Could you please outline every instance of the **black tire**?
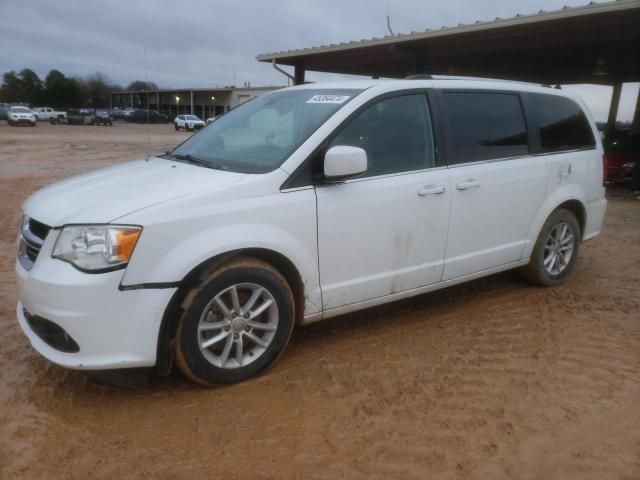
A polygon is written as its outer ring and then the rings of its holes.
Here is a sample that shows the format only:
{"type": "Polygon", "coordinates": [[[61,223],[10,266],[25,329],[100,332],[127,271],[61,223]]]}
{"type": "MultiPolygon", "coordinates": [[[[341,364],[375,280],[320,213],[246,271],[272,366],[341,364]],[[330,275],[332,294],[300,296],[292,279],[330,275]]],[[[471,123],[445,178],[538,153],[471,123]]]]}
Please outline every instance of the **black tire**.
{"type": "Polygon", "coordinates": [[[552,286],[563,282],[573,269],[577,260],[580,246],[582,233],[578,222],[575,215],[569,210],[561,208],[553,212],[546,221],[541,230],[533,250],[529,264],[524,267],[522,271],[526,279],[535,284],[541,286],[552,286]],[[545,265],[545,254],[552,251],[546,249],[547,243],[554,228],[562,225],[566,225],[573,238],[566,243],[567,247],[571,243],[572,249],[570,258],[561,271],[555,272],[550,271],[545,265]]]}
{"type": "MultiPolygon", "coordinates": [[[[238,383],[256,375],[274,363],[283,352],[290,339],[295,321],[295,306],[292,292],[285,278],[272,266],[259,260],[247,257],[233,260],[214,270],[186,296],[176,335],[176,363],[183,374],[195,382],[207,386],[238,383]],[[243,284],[254,284],[263,288],[275,302],[277,323],[272,334],[264,333],[264,335],[271,335],[267,346],[260,351],[257,345],[253,345],[254,350],[259,352],[254,360],[250,341],[240,329],[238,333],[233,333],[235,326],[223,327],[229,332],[223,343],[221,339],[215,347],[224,350],[223,344],[227,342],[233,345],[227,353],[229,359],[220,366],[216,365],[205,357],[206,350],[201,349],[199,325],[203,316],[209,312],[209,306],[215,297],[230,287],[243,284]],[[250,356],[245,366],[236,366],[235,356],[238,352],[237,341],[242,345],[246,339],[248,343],[240,350],[250,356]],[[233,362],[230,368],[225,368],[229,361],[233,362]]],[[[252,330],[249,326],[240,325],[237,327],[252,330]]],[[[247,335],[256,333],[260,334],[260,330],[254,330],[247,335]]],[[[236,320],[242,320],[241,316],[235,315],[236,320]]],[[[265,311],[262,315],[268,316],[270,311],[265,311]]]]}
{"type": "Polygon", "coordinates": [[[178,131],[179,131],[179,127],[177,123],[174,123],[175,130],[178,131]]]}

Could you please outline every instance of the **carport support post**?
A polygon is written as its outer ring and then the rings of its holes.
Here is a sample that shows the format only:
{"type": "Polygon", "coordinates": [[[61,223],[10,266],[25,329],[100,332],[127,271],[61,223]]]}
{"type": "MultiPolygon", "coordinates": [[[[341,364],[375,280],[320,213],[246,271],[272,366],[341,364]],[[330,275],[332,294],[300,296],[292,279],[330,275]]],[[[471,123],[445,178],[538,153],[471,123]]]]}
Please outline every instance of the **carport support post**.
{"type": "Polygon", "coordinates": [[[622,83],[618,83],[613,86],[613,90],[612,95],[607,124],[606,128],[605,137],[610,137],[615,130],[617,117],[621,94],[622,88],[622,83]]]}
{"type": "Polygon", "coordinates": [[[192,89],[190,92],[190,114],[193,115],[194,113],[194,93],[192,89]]]}
{"type": "Polygon", "coordinates": [[[632,123],[632,131],[635,133],[640,133],[640,87],[639,87],[636,101],[635,110],[632,123]]]}
{"type": "Polygon", "coordinates": [[[305,83],[305,70],[303,66],[299,65],[295,65],[294,70],[294,84],[296,85],[300,85],[305,83]]]}

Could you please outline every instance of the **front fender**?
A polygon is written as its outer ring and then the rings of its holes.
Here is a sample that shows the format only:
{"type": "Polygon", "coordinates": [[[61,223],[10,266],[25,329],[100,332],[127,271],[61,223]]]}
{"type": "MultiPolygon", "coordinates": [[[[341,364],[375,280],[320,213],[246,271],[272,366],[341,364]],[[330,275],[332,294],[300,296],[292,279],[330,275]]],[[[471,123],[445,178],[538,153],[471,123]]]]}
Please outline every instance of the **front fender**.
{"type": "Polygon", "coordinates": [[[306,302],[305,315],[321,311],[321,301],[318,269],[315,206],[315,196],[312,190],[261,197],[259,203],[253,201],[241,201],[205,214],[185,215],[186,209],[181,211],[180,218],[144,225],[143,232],[123,277],[122,286],[127,287],[148,284],[170,284],[182,281],[193,269],[210,259],[229,252],[247,249],[265,249],[279,254],[290,260],[300,274],[305,288],[306,302]]]}

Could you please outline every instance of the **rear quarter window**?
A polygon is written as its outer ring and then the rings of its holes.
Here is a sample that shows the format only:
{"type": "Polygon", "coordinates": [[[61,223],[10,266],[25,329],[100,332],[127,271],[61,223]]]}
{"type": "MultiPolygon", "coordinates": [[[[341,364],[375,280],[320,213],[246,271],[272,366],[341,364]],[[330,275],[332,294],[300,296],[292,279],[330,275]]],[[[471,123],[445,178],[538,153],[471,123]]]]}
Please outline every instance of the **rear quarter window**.
{"type": "Polygon", "coordinates": [[[548,153],[595,148],[596,142],[589,122],[582,108],[574,101],[569,98],[556,95],[550,95],[534,93],[528,93],[525,98],[525,104],[528,121],[532,135],[532,153],[548,153]]]}

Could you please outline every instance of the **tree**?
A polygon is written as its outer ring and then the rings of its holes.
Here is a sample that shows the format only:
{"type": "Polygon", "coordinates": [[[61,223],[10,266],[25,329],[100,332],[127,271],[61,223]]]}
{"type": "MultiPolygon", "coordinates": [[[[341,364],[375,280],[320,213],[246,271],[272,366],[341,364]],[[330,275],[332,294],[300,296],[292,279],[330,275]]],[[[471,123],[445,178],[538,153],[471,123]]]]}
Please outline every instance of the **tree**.
{"type": "Polygon", "coordinates": [[[155,91],[159,89],[155,83],[151,82],[145,82],[140,80],[136,80],[128,85],[126,91],[155,91]]]}
{"type": "Polygon", "coordinates": [[[51,70],[45,79],[44,103],[50,106],[58,108],[75,107],[81,106],[83,102],[80,86],[77,80],[67,77],[58,70],[51,70]]]}
{"type": "Polygon", "coordinates": [[[120,90],[122,90],[122,87],[111,83],[106,75],[97,72],[88,76],[84,79],[83,85],[85,92],[87,103],[93,107],[107,107],[110,103],[110,92],[120,90]]]}
{"type": "Polygon", "coordinates": [[[40,101],[42,95],[43,83],[35,72],[30,69],[23,69],[19,74],[22,92],[21,90],[22,101],[33,105],[39,101],[40,101]]]}
{"type": "MultiPolygon", "coordinates": [[[[13,71],[4,73],[0,87],[0,101],[14,103],[27,103],[32,106],[43,105],[59,108],[90,107],[97,108],[107,108],[110,104],[110,92],[123,90],[122,86],[111,83],[105,74],[97,72],[86,77],[67,77],[59,70],[51,69],[43,82],[33,70],[26,68],[17,73],[13,71]]],[[[154,82],[134,81],[126,89],[130,91],[153,91],[159,89],[154,82]]]]}
{"type": "Polygon", "coordinates": [[[14,71],[8,72],[3,75],[3,82],[1,88],[1,96],[4,102],[17,102],[33,104],[38,102],[41,98],[43,86],[41,81],[36,73],[30,69],[24,69],[18,74],[14,71]]]}
{"type": "Polygon", "coordinates": [[[15,71],[12,71],[4,73],[3,78],[3,82],[1,88],[2,100],[5,102],[16,102],[20,101],[21,91],[21,85],[20,80],[17,75],[15,71]]]}

